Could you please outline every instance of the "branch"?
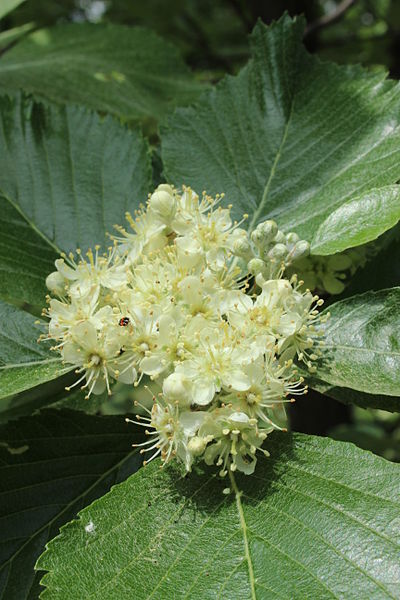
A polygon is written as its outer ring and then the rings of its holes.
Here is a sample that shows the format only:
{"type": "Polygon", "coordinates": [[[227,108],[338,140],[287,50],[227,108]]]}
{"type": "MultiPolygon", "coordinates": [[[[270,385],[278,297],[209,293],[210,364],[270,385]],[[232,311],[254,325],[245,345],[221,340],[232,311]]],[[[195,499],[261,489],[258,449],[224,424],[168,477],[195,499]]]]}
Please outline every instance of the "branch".
{"type": "Polygon", "coordinates": [[[342,18],[347,10],[354,4],[356,0],[344,0],[339,4],[338,4],[335,10],[328,14],[323,16],[316,20],[311,23],[306,27],[304,36],[306,36],[313,32],[317,30],[328,26],[336,22],[342,18]]]}

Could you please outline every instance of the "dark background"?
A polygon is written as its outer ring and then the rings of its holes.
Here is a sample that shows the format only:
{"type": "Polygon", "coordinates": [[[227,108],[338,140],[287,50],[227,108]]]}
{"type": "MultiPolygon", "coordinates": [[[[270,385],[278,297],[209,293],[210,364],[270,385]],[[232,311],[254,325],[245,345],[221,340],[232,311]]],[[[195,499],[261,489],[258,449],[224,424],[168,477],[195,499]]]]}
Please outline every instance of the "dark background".
{"type": "MultiPolygon", "coordinates": [[[[309,51],[317,54],[323,59],[343,63],[361,63],[369,69],[386,69],[393,78],[400,78],[400,0],[273,0],[267,1],[245,0],[98,0],[29,0],[1,21],[0,31],[31,22],[38,28],[62,22],[112,22],[132,26],[140,25],[154,30],[177,46],[199,80],[216,82],[226,73],[235,74],[248,58],[247,36],[259,18],[266,23],[278,18],[287,10],[291,15],[305,14],[308,24],[304,40],[309,51]]],[[[400,419],[397,415],[378,410],[365,410],[345,405],[311,391],[307,396],[301,397],[291,410],[292,429],[320,435],[328,434],[338,439],[348,440],[382,455],[391,460],[400,461],[400,419]]],[[[118,403],[118,394],[114,401],[118,403]]]]}

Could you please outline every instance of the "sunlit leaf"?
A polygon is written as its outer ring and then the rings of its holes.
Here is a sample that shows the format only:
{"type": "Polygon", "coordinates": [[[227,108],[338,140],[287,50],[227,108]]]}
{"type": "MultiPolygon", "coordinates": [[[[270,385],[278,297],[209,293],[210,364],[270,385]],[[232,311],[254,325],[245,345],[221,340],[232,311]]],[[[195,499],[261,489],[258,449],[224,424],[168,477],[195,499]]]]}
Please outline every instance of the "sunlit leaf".
{"type": "Polygon", "coordinates": [[[195,598],[199,600],[221,598],[304,600],[308,598],[364,598],[395,599],[400,582],[399,485],[400,467],[350,445],[321,438],[302,435],[273,434],[268,446],[272,458],[262,458],[254,476],[237,477],[221,481],[209,471],[202,476],[192,475],[180,480],[173,469],[160,469],[157,463],[143,469],[80,513],[80,518],[65,527],[38,561],[38,568],[49,571],[42,581],[46,588],[41,597],[45,600],[65,600],[90,597],[106,600],[133,597],[137,599],[195,598]],[[232,491],[228,496],[221,491],[228,485],[232,491]],[[89,523],[96,527],[92,533],[86,531],[89,523]]]}

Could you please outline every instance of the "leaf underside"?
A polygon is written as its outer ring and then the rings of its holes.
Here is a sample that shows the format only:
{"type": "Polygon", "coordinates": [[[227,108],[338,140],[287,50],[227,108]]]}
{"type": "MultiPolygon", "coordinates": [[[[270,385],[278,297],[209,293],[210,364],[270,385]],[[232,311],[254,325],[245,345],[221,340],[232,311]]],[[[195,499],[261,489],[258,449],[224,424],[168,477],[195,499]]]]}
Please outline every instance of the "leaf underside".
{"type": "Polygon", "coordinates": [[[400,583],[399,482],[400,467],[358,449],[352,445],[304,435],[273,434],[268,446],[273,458],[261,460],[254,476],[240,477],[234,483],[241,492],[224,495],[221,490],[230,483],[208,474],[178,478],[175,469],[160,469],[156,462],[143,469],[80,513],[80,519],[67,525],[38,561],[38,568],[50,571],[41,582],[47,586],[40,598],[55,600],[97,598],[102,600],[179,598],[216,599],[265,599],[344,598],[351,600],[362,598],[396,599],[400,583]],[[85,529],[91,522],[95,528],[91,534],[85,529]]]}

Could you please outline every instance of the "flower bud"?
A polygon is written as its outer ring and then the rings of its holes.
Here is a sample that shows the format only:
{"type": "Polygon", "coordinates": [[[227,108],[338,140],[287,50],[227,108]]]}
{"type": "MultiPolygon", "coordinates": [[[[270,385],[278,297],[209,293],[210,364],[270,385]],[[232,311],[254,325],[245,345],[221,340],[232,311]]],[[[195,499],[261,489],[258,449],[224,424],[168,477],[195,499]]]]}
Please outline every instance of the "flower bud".
{"type": "Polygon", "coordinates": [[[309,255],[310,251],[310,245],[307,241],[303,240],[300,240],[294,247],[290,254],[291,261],[294,261],[305,257],[309,255]]]}
{"type": "Polygon", "coordinates": [[[166,191],[160,190],[162,191],[157,191],[152,194],[149,200],[149,206],[150,210],[162,218],[163,221],[167,221],[171,220],[174,216],[176,211],[176,200],[171,194],[166,191]]]}
{"type": "Polygon", "coordinates": [[[193,436],[195,437],[191,438],[188,444],[188,450],[193,456],[197,457],[201,455],[204,451],[205,448],[207,444],[207,440],[206,439],[199,436],[193,436]]]}
{"type": "Polygon", "coordinates": [[[56,271],[49,274],[46,279],[46,285],[49,290],[54,293],[60,296],[65,293],[65,281],[61,274],[57,271],[56,271]]]}
{"type": "Polygon", "coordinates": [[[265,265],[264,261],[258,258],[254,258],[249,261],[248,266],[250,273],[256,276],[257,275],[265,270],[265,265]]]}
{"type": "Polygon", "coordinates": [[[289,232],[286,236],[286,240],[289,245],[293,245],[293,247],[296,243],[300,241],[300,237],[294,232],[289,232]]]}
{"type": "Polygon", "coordinates": [[[270,249],[268,253],[268,257],[269,259],[280,260],[284,259],[287,255],[288,254],[288,250],[286,246],[282,243],[277,243],[270,249]]]}
{"type": "Polygon", "coordinates": [[[278,228],[276,223],[272,220],[267,220],[266,222],[260,223],[252,233],[251,238],[254,244],[258,247],[263,247],[275,237],[278,232],[278,228]]]}
{"type": "Polygon", "coordinates": [[[155,191],[158,192],[165,192],[173,196],[173,188],[168,184],[160,184],[156,189],[155,191]]]}
{"type": "Polygon", "coordinates": [[[279,230],[275,236],[273,240],[274,245],[275,244],[277,243],[286,244],[286,238],[285,234],[281,231],[279,230]]]}
{"type": "Polygon", "coordinates": [[[332,271],[339,271],[346,270],[350,268],[352,264],[352,260],[347,254],[335,254],[329,257],[327,260],[328,269],[332,271]]]}
{"type": "Polygon", "coordinates": [[[233,247],[233,251],[235,255],[245,259],[249,260],[253,255],[250,244],[247,240],[243,238],[239,238],[234,242],[233,247]]]}
{"type": "Polygon", "coordinates": [[[183,403],[189,403],[190,399],[189,386],[187,381],[183,374],[174,372],[165,379],[163,383],[163,394],[169,401],[183,403]]]}

